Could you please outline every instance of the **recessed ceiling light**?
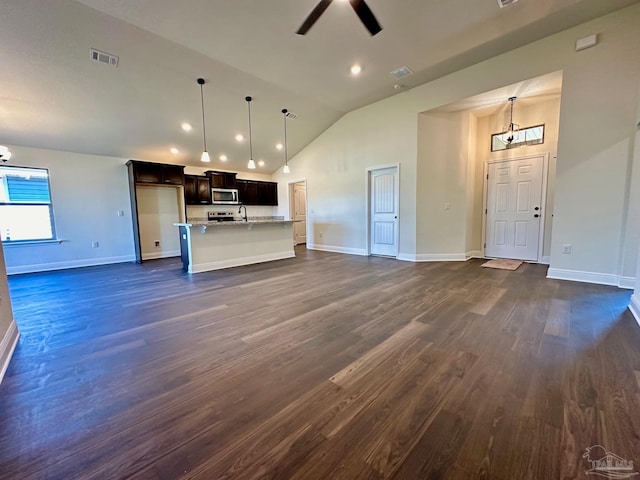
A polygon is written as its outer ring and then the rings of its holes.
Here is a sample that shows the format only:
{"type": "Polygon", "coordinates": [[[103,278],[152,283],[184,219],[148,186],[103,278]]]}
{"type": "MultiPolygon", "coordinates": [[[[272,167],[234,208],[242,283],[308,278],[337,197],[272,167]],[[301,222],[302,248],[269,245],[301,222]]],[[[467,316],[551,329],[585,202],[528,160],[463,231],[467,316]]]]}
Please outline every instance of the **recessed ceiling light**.
{"type": "Polygon", "coordinates": [[[265,162],[263,160],[259,160],[258,163],[259,166],[261,167],[265,165],[265,162]]]}
{"type": "Polygon", "coordinates": [[[219,160],[224,162],[228,160],[228,157],[224,154],[223,154],[219,156],[219,160]]]}
{"type": "Polygon", "coordinates": [[[177,147],[172,147],[171,149],[170,147],[170,152],[175,155],[177,155],[179,153],[179,149],[175,148],[177,147]]]}
{"type": "Polygon", "coordinates": [[[355,76],[360,74],[362,70],[362,68],[359,64],[355,64],[351,66],[350,70],[351,74],[355,76]]]}
{"type": "Polygon", "coordinates": [[[242,142],[244,140],[244,136],[241,134],[236,134],[235,136],[235,140],[239,142],[242,142]]]}
{"type": "Polygon", "coordinates": [[[281,143],[277,143],[279,144],[276,144],[275,148],[280,151],[283,150],[283,144],[281,143]]]}
{"type": "Polygon", "coordinates": [[[189,132],[193,129],[192,128],[191,124],[187,123],[188,122],[184,122],[181,124],[181,128],[186,132],[189,132]]]}

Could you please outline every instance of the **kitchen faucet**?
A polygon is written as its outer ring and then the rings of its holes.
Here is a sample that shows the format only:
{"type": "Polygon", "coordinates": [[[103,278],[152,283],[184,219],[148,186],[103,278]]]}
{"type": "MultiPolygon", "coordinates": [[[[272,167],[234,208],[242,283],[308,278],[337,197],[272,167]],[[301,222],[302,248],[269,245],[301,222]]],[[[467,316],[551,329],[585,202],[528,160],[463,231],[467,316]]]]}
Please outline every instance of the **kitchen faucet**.
{"type": "Polygon", "coordinates": [[[247,210],[245,205],[241,204],[239,208],[238,213],[241,214],[243,207],[244,209],[244,216],[241,215],[242,220],[246,222],[248,221],[247,214],[247,210]]]}

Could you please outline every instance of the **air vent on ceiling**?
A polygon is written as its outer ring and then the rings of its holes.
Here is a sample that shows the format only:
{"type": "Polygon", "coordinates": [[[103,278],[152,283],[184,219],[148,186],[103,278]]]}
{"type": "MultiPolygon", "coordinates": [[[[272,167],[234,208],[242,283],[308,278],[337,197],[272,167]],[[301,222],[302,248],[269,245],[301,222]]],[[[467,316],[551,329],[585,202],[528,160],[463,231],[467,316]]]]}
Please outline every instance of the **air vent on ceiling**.
{"type": "Polygon", "coordinates": [[[499,6],[502,8],[506,7],[517,2],[519,0],[497,0],[499,6]]]}
{"type": "Polygon", "coordinates": [[[296,114],[292,112],[288,111],[285,115],[286,117],[290,119],[293,119],[297,118],[297,114],[296,114]]]}
{"type": "Polygon", "coordinates": [[[90,48],[90,56],[91,60],[106,64],[112,66],[117,67],[118,65],[119,57],[106,53],[93,48],[90,48]]]}
{"type": "Polygon", "coordinates": [[[403,78],[413,73],[413,72],[410,68],[406,66],[403,66],[399,68],[391,72],[390,72],[394,77],[399,78],[397,79],[403,78]]]}

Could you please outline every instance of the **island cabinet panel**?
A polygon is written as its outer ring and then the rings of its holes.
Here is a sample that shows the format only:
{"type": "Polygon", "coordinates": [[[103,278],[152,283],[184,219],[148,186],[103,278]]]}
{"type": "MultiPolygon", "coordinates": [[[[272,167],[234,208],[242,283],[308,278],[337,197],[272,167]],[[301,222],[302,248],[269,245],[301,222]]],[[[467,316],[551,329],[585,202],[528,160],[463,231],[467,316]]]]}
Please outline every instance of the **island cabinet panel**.
{"type": "Polygon", "coordinates": [[[205,204],[211,204],[211,189],[209,177],[194,175],[185,175],[185,200],[188,205],[205,204]]]}

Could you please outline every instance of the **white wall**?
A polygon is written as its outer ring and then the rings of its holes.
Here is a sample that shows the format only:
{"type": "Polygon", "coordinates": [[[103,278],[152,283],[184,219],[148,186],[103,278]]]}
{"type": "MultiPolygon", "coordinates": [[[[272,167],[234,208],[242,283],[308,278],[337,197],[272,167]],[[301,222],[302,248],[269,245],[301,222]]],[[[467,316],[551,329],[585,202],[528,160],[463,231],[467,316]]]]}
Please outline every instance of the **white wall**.
{"type": "Polygon", "coordinates": [[[135,260],[127,174],[126,159],[63,152],[15,146],[10,146],[13,156],[8,165],[49,168],[51,192],[54,210],[56,230],[60,243],[53,243],[22,245],[4,245],[7,273],[20,273],[135,260]],[[91,248],[94,241],[99,241],[99,248],[91,248]],[[124,217],[117,216],[118,210],[124,210],[124,217]]]}
{"type": "Polygon", "coordinates": [[[182,188],[165,186],[145,186],[137,185],[136,189],[141,252],[142,259],[146,260],[171,257],[180,255],[180,243],[178,230],[173,224],[184,220],[182,212],[184,192],[182,188]],[[157,240],[159,245],[154,245],[157,240]]]}
{"type": "MultiPolygon", "coordinates": [[[[552,72],[563,70],[563,88],[560,117],[553,229],[550,249],[552,274],[564,278],[579,277],[584,280],[616,284],[622,270],[630,267],[635,274],[635,262],[620,260],[624,227],[638,225],[640,218],[624,218],[630,193],[626,189],[628,169],[632,160],[632,145],[640,80],[640,63],[636,60],[640,45],[640,4],[615,13],[567,30],[350,113],[342,118],[290,161],[291,178],[308,178],[309,244],[331,245],[346,251],[362,251],[366,247],[365,228],[365,168],[397,162],[401,164],[400,252],[413,256],[439,253],[416,248],[416,212],[423,212],[433,205],[416,202],[418,162],[418,114],[444,105],[507,85],[552,72]],[[575,40],[593,33],[600,33],[600,44],[590,49],[575,53],[575,40]],[[574,244],[573,255],[561,255],[562,243],[574,244]]],[[[432,178],[420,177],[419,191],[437,190],[446,179],[446,188],[458,190],[458,184],[440,176],[437,167],[427,166],[437,174],[432,178]]],[[[274,176],[280,182],[287,182],[280,169],[274,176]]],[[[288,216],[288,205],[282,201],[279,210],[288,216]]],[[[286,198],[286,188],[281,184],[280,199],[286,198]]]]}
{"type": "MultiPolygon", "coordinates": [[[[481,182],[484,163],[490,160],[505,159],[541,154],[549,154],[549,168],[547,182],[546,210],[543,214],[545,232],[543,250],[543,257],[549,257],[551,252],[551,239],[553,220],[553,211],[555,186],[556,162],[559,133],[560,95],[529,99],[525,102],[516,102],[514,110],[514,119],[523,128],[545,124],[544,144],[525,146],[501,151],[491,152],[490,138],[492,134],[500,133],[504,126],[504,113],[498,112],[478,119],[478,131],[482,133],[478,134],[477,153],[477,166],[481,182]]],[[[482,186],[475,204],[475,211],[482,219],[482,186]]]]}
{"type": "Polygon", "coordinates": [[[7,368],[19,336],[16,323],[14,321],[5,267],[5,262],[2,248],[0,248],[0,384],[7,368]]]}

